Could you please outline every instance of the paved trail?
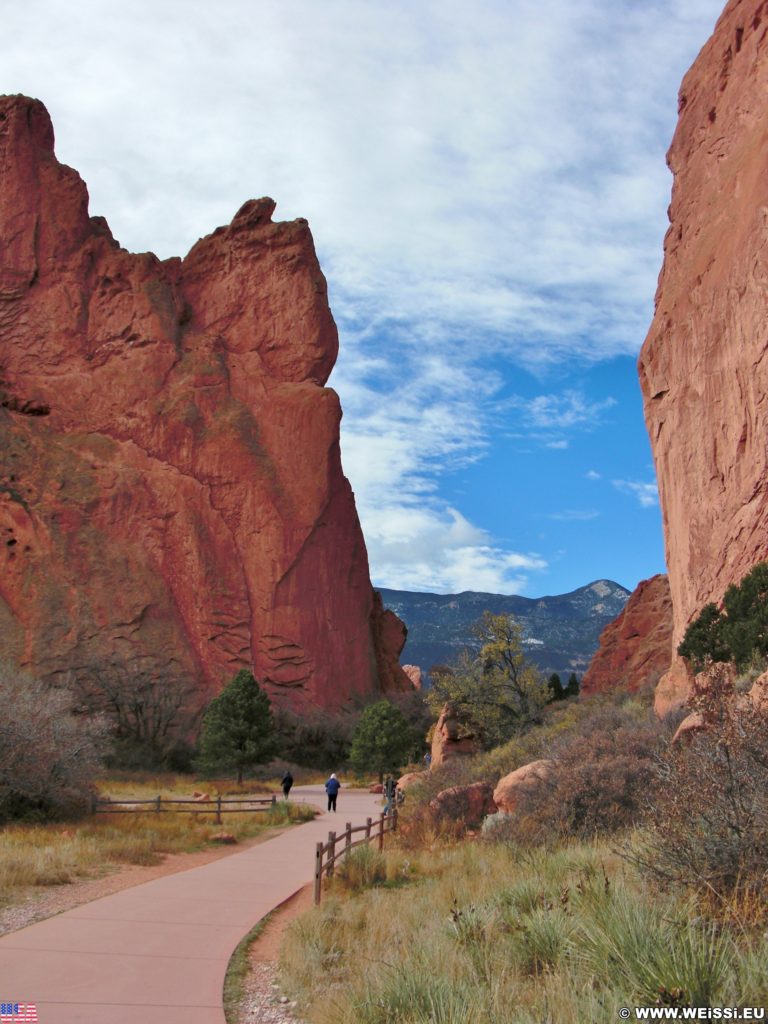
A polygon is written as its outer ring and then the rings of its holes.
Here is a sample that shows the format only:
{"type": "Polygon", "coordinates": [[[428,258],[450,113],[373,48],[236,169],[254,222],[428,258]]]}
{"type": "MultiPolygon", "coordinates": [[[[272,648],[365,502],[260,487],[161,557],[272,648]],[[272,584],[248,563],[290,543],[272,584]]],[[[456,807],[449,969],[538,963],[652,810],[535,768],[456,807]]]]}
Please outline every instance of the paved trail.
{"type": "Polygon", "coordinates": [[[324,813],[311,823],[293,827],[276,838],[203,866],[169,875],[92,902],[0,938],[0,1002],[35,1002],[41,1024],[226,1024],[222,1006],[223,982],[229,958],[240,940],[254,924],[313,878],[315,843],[326,839],[329,829],[342,831],[347,820],[358,825],[381,813],[381,799],[363,792],[341,789],[338,814],[325,812],[324,791],[320,786],[295,788],[291,798],[321,805],[324,813]]]}

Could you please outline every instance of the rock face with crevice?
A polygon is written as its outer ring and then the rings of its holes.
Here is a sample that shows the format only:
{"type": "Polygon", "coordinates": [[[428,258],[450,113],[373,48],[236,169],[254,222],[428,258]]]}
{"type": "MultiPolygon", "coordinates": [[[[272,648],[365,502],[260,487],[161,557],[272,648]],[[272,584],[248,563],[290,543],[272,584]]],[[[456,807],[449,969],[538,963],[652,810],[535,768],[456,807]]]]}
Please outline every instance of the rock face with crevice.
{"type": "Polygon", "coordinates": [[[23,97],[1,97],[0,112],[0,531],[3,565],[0,575],[0,656],[51,678],[117,664],[192,677],[202,697],[218,691],[239,667],[252,667],[273,697],[290,706],[340,707],[353,698],[412,686],[396,662],[405,637],[402,624],[375,599],[354,500],[339,459],[339,398],[324,386],[337,355],[337,334],[307,222],[273,223],[271,199],[247,202],[229,225],[200,240],[183,260],[128,253],[117,244],[103,218],[89,217],[87,188],[76,172],[55,160],[53,129],[43,104],[23,97]]]}
{"type": "MultiPolygon", "coordinates": [[[[654,319],[640,357],[639,367],[647,421],[657,470],[674,618],[673,645],[678,646],[686,627],[707,602],[720,601],[728,585],[739,582],[756,563],[768,558],[768,337],[765,326],[768,307],[768,138],[765,113],[768,90],[768,4],[763,0],[731,0],[680,88],[679,123],[667,158],[675,179],[654,319]]],[[[666,708],[684,701],[691,677],[677,660],[661,685],[666,708]]]]}

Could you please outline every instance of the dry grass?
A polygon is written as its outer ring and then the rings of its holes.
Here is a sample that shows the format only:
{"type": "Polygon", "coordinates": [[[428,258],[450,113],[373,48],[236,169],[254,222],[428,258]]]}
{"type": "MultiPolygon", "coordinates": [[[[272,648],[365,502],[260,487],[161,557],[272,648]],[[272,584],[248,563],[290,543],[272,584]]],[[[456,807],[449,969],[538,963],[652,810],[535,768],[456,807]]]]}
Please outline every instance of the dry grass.
{"type": "MultiPolygon", "coordinates": [[[[5,904],[14,902],[31,887],[61,885],[78,879],[99,876],[122,864],[149,865],[159,863],[166,854],[197,851],[210,845],[214,835],[224,830],[241,840],[257,835],[268,828],[313,818],[314,811],[298,804],[279,801],[274,808],[260,813],[227,814],[222,825],[216,824],[213,813],[164,812],[160,813],[102,814],[65,824],[33,825],[14,824],[0,830],[0,893],[5,904]]],[[[164,796],[192,796],[189,780],[152,776],[145,779],[128,778],[104,780],[99,789],[114,799],[147,799],[160,793],[164,796]]],[[[237,791],[245,795],[246,788],[220,783],[222,794],[237,791]]],[[[264,795],[249,785],[247,792],[251,795],[264,795]]],[[[210,787],[212,797],[220,790],[210,787]]]]}
{"type": "MultiPolygon", "coordinates": [[[[760,965],[768,952],[768,937],[756,933],[749,936],[714,926],[685,903],[657,895],[606,845],[572,843],[555,851],[527,850],[500,844],[466,843],[410,855],[409,885],[392,891],[381,885],[351,894],[338,889],[322,905],[291,924],[281,955],[282,986],[300,1001],[301,1016],[313,1024],[496,1024],[571,1024],[616,1022],[620,1007],[678,1001],[678,1005],[759,1005],[768,998],[768,981],[760,965]]],[[[403,861],[405,852],[393,852],[386,859],[403,861]]]]}

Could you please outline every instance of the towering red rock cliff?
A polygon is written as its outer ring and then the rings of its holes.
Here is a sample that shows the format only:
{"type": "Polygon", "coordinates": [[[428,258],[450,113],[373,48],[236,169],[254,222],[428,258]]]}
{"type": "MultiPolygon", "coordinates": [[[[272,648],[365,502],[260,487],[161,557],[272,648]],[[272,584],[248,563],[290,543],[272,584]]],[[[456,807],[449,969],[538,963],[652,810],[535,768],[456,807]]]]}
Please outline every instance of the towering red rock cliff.
{"type": "MultiPolygon", "coordinates": [[[[674,645],[705,603],[720,600],[727,586],[740,580],[755,563],[768,558],[768,336],[768,122],[765,115],[768,90],[768,5],[762,0],[731,0],[680,89],[680,120],[667,158],[675,179],[654,320],[639,359],[646,418],[657,469],[674,614],[674,645]]],[[[665,709],[686,695],[686,676],[677,663],[662,684],[665,709]]]]}
{"type": "Polygon", "coordinates": [[[581,683],[581,692],[585,694],[621,689],[632,692],[656,685],[663,674],[669,669],[672,657],[672,610],[669,586],[666,575],[657,575],[640,583],[617,618],[606,626],[600,637],[600,644],[581,683]]]}
{"type": "Polygon", "coordinates": [[[250,666],[282,704],[338,707],[354,696],[411,688],[397,663],[405,632],[374,599],[354,498],[339,461],[339,398],[323,386],[337,357],[337,335],[307,222],[272,223],[272,200],[248,201],[229,225],[200,240],[184,260],[129,253],[118,246],[103,218],[89,217],[87,189],[76,172],[55,160],[52,125],[43,104],[21,97],[1,97],[0,102],[0,374],[0,655],[49,676],[117,664],[192,675],[203,691],[215,692],[239,667],[250,666]]]}

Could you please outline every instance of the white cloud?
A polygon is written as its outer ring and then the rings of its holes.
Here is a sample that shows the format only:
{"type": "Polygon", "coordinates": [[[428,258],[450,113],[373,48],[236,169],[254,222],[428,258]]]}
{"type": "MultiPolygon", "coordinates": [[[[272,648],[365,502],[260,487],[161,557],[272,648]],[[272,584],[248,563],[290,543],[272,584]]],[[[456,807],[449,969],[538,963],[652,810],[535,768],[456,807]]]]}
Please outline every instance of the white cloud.
{"type": "Polygon", "coordinates": [[[635,481],[615,480],[612,482],[617,489],[625,493],[634,495],[637,499],[642,507],[648,508],[658,505],[658,490],[656,482],[648,483],[635,481]]]}
{"type": "Polygon", "coordinates": [[[602,479],[602,477],[600,473],[594,470],[590,470],[585,474],[585,478],[589,480],[596,481],[602,479]]]}
{"type": "Polygon", "coordinates": [[[341,426],[345,470],[352,481],[376,585],[400,589],[454,592],[470,589],[513,594],[525,588],[531,572],[546,568],[546,561],[536,554],[516,552],[494,542],[490,536],[438,496],[436,477],[449,466],[457,467],[483,457],[488,418],[492,413],[499,381],[491,375],[475,381],[470,369],[459,365],[450,367],[428,355],[412,354],[407,364],[389,364],[386,359],[367,360],[365,338],[351,338],[348,358],[333,377],[343,396],[345,415],[341,426]],[[385,400],[376,389],[386,388],[385,400]]]}
{"type": "Polygon", "coordinates": [[[527,424],[538,430],[569,430],[575,428],[590,428],[598,423],[604,411],[616,405],[615,399],[609,397],[601,401],[590,401],[579,391],[570,389],[558,394],[548,394],[529,399],[517,397],[511,400],[511,405],[523,411],[527,424]]]}
{"type": "Polygon", "coordinates": [[[531,364],[547,364],[573,353],[588,361],[637,350],[650,315],[670,184],[662,156],[674,123],[676,90],[685,67],[713,25],[722,0],[658,0],[642,5],[601,0],[504,3],[488,0],[469,6],[459,0],[362,4],[349,0],[259,0],[229,0],[213,6],[194,0],[137,1],[127,7],[112,0],[63,6],[51,0],[33,0],[6,10],[0,50],[0,87],[43,97],[55,116],[62,157],[84,171],[91,189],[94,212],[106,214],[122,243],[168,256],[184,253],[200,234],[227,220],[249,195],[274,194],[280,217],[308,216],[331,283],[334,308],[343,327],[382,325],[440,344],[442,352],[463,344],[469,330],[479,346],[531,364]]]}
{"type": "Polygon", "coordinates": [[[551,513],[548,518],[559,521],[589,521],[599,517],[600,513],[596,510],[566,510],[556,513],[551,513]]]}

